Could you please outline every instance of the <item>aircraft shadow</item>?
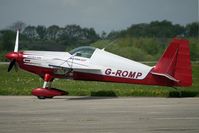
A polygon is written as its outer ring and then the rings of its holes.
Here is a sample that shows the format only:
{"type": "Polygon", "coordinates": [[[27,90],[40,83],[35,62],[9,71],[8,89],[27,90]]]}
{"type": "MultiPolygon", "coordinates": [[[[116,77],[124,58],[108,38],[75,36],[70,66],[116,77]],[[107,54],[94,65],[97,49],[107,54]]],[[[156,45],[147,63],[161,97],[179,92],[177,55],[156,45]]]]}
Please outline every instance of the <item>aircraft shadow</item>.
{"type": "Polygon", "coordinates": [[[83,96],[69,97],[56,97],[52,99],[60,99],[75,100],[95,100],[106,99],[110,99],[117,98],[117,96],[115,92],[107,90],[102,90],[98,91],[91,91],[90,95],[92,96],[83,96]]]}
{"type": "Polygon", "coordinates": [[[55,97],[52,99],[59,99],[72,100],[96,100],[109,99],[114,99],[118,97],[114,97],[102,96],[73,96],[75,97],[71,96],[67,96],[65,97],[55,97]]]}

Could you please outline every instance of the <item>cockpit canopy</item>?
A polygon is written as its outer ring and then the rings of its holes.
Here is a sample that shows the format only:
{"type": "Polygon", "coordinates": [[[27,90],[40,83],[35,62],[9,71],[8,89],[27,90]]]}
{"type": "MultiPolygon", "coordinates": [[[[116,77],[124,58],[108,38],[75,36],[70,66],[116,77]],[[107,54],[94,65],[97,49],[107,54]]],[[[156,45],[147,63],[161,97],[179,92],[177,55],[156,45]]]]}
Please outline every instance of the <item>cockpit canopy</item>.
{"type": "Polygon", "coordinates": [[[74,49],[68,52],[71,54],[72,55],[73,55],[86,58],[90,58],[94,52],[96,48],[88,46],[81,46],[83,47],[79,47],[74,49]]]}

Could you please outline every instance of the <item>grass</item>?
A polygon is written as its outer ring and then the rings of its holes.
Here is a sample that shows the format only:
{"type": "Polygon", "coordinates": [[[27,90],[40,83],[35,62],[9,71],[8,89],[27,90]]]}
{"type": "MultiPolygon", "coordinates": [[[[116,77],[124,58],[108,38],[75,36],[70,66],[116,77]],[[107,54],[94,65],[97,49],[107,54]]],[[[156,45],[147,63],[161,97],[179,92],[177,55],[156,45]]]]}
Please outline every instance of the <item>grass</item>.
{"type": "MultiPolygon", "coordinates": [[[[168,87],[151,86],[137,85],[130,84],[110,83],[99,82],[83,81],[65,80],[61,79],[53,81],[53,86],[60,89],[65,90],[69,92],[69,95],[86,96],[144,96],[165,97],[188,97],[199,96],[199,64],[194,64],[192,65],[193,71],[193,86],[186,88],[179,88],[178,90],[168,87]]],[[[7,71],[7,65],[0,65],[0,85],[1,83],[0,91],[0,95],[31,95],[31,90],[34,88],[41,87],[43,83],[42,79],[39,76],[20,70],[16,73],[13,69],[9,74],[7,71]]]]}

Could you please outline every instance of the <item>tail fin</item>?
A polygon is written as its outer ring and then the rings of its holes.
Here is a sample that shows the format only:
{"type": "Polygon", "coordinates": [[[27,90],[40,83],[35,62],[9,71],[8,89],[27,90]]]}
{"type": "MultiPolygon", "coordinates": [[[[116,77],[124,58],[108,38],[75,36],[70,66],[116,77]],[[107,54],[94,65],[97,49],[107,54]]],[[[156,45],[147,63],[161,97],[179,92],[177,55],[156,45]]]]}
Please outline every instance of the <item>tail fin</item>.
{"type": "Polygon", "coordinates": [[[158,62],[155,66],[151,73],[155,75],[162,76],[163,76],[172,81],[174,81],[173,87],[174,86],[191,86],[192,84],[192,69],[191,65],[190,56],[189,42],[188,40],[180,39],[173,39],[164,53],[158,62]]]}

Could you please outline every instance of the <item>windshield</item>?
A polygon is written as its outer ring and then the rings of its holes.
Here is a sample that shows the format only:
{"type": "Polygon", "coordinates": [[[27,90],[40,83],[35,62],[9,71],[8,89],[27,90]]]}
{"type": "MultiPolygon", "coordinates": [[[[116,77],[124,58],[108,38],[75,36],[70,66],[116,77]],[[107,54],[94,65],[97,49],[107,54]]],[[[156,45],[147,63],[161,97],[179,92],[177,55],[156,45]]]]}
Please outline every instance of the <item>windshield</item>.
{"type": "Polygon", "coordinates": [[[73,55],[81,57],[90,58],[95,50],[95,48],[94,47],[86,46],[82,46],[84,47],[79,47],[74,49],[69,52],[72,56],[73,55]]]}

